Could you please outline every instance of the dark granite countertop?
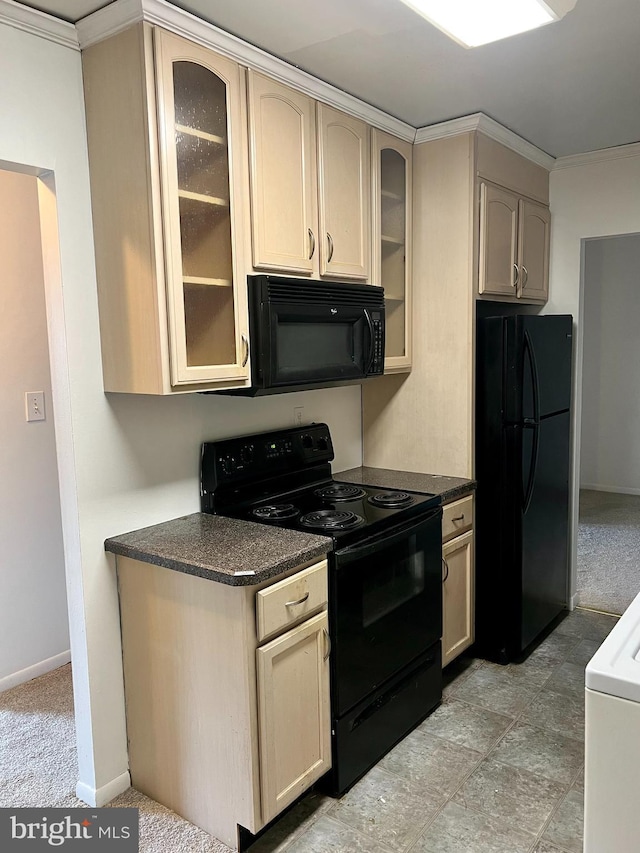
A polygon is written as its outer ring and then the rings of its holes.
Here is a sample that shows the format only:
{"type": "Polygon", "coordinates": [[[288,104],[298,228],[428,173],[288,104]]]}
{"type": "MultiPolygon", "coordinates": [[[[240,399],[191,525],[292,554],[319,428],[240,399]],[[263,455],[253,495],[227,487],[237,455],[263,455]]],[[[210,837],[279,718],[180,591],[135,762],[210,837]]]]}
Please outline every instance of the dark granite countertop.
{"type": "Polygon", "coordinates": [[[441,495],[441,503],[447,503],[472,493],[476,487],[476,481],[462,478],[450,477],[441,475],[427,474],[369,467],[360,467],[332,474],[335,480],[355,483],[363,485],[441,495]]]}
{"type": "Polygon", "coordinates": [[[107,539],[104,548],[110,552],[226,584],[240,586],[257,584],[308,561],[322,557],[332,548],[332,539],[326,537],[202,513],[197,513],[107,539]]]}

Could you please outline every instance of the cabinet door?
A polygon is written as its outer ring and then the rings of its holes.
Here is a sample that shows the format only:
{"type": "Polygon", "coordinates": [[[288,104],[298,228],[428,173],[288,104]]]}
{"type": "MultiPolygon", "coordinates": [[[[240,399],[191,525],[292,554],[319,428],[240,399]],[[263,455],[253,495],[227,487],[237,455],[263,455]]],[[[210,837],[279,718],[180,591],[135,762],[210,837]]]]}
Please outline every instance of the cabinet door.
{"type": "Polygon", "coordinates": [[[443,667],[450,662],[474,642],[474,575],[473,530],[463,535],[452,540],[443,546],[443,640],[442,645],[443,667]]]}
{"type": "Polygon", "coordinates": [[[246,362],[248,357],[246,291],[241,248],[243,198],[241,169],[246,160],[246,129],[242,124],[243,71],[237,64],[157,28],[155,34],[163,207],[172,384],[247,378],[246,362]]]}
{"type": "Polygon", "coordinates": [[[320,273],[326,276],[367,280],[369,275],[370,259],[370,151],[369,127],[365,123],[318,103],[318,149],[319,169],[320,273]]]}
{"type": "Polygon", "coordinates": [[[518,228],[518,254],[520,266],[520,283],[519,296],[526,301],[546,302],[548,298],[550,231],[550,213],[548,207],[527,199],[521,199],[519,203],[518,228]]]}
{"type": "Polygon", "coordinates": [[[385,354],[385,373],[408,371],[411,366],[411,228],[412,145],[397,139],[381,131],[372,130],[373,193],[373,263],[371,280],[374,285],[383,285],[385,292],[386,335],[385,354]]]}
{"type": "Polygon", "coordinates": [[[317,266],[317,184],[315,154],[315,100],[249,70],[248,77],[251,169],[251,212],[254,267],[300,274],[311,274],[317,266]]]}
{"type": "Polygon", "coordinates": [[[517,254],[517,231],[518,197],[514,194],[491,184],[482,182],[480,189],[480,241],[479,290],[480,294],[492,294],[513,297],[517,295],[517,287],[519,283],[519,272],[517,254]]]}
{"type": "Polygon", "coordinates": [[[268,822],[331,767],[328,647],[328,614],[324,611],[257,650],[260,773],[263,822],[268,822]]]}

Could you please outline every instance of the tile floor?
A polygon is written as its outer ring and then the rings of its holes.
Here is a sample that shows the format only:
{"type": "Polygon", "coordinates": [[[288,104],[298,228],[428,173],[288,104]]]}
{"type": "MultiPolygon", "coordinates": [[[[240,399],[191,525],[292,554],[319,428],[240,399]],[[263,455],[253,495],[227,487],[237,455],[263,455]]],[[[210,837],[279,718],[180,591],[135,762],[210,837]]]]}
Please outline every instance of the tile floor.
{"type": "Polygon", "coordinates": [[[251,853],[465,853],[581,853],[584,785],[584,667],[617,620],[601,614],[581,610],[570,613],[522,664],[505,667],[463,656],[446,669],[443,704],[339,801],[311,793],[251,847],[251,853]]]}

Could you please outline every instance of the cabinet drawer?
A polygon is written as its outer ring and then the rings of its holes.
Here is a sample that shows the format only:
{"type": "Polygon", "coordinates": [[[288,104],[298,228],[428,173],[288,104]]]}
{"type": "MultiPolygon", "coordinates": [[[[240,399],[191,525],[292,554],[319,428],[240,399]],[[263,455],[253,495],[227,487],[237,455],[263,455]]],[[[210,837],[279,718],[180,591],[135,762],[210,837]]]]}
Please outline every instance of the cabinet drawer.
{"type": "Polygon", "coordinates": [[[259,591],[256,596],[257,641],[262,642],[265,638],[285,630],[326,604],[328,595],[327,564],[325,560],[299,572],[259,591]]]}
{"type": "Polygon", "coordinates": [[[445,542],[454,537],[472,528],[473,524],[473,494],[466,497],[443,506],[442,531],[442,540],[445,542]]]}

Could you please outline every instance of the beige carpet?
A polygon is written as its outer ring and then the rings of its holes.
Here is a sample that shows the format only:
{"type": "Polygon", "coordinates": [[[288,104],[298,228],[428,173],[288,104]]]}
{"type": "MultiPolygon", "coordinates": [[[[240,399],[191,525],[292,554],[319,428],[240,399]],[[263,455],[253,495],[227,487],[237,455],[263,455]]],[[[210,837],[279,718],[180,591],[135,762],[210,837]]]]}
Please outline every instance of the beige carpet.
{"type": "MultiPolygon", "coordinates": [[[[0,694],[0,807],[69,807],[85,805],[75,797],[77,766],[71,678],[71,669],[69,665],[0,694]]],[[[178,816],[132,788],[108,804],[113,807],[137,807],[140,813],[140,851],[151,853],[229,853],[229,848],[178,816]]]]}
{"type": "Polygon", "coordinates": [[[640,496],[589,490],[580,490],[580,497],[577,558],[578,572],[577,584],[578,602],[580,607],[621,615],[640,591],[640,496]]]}

